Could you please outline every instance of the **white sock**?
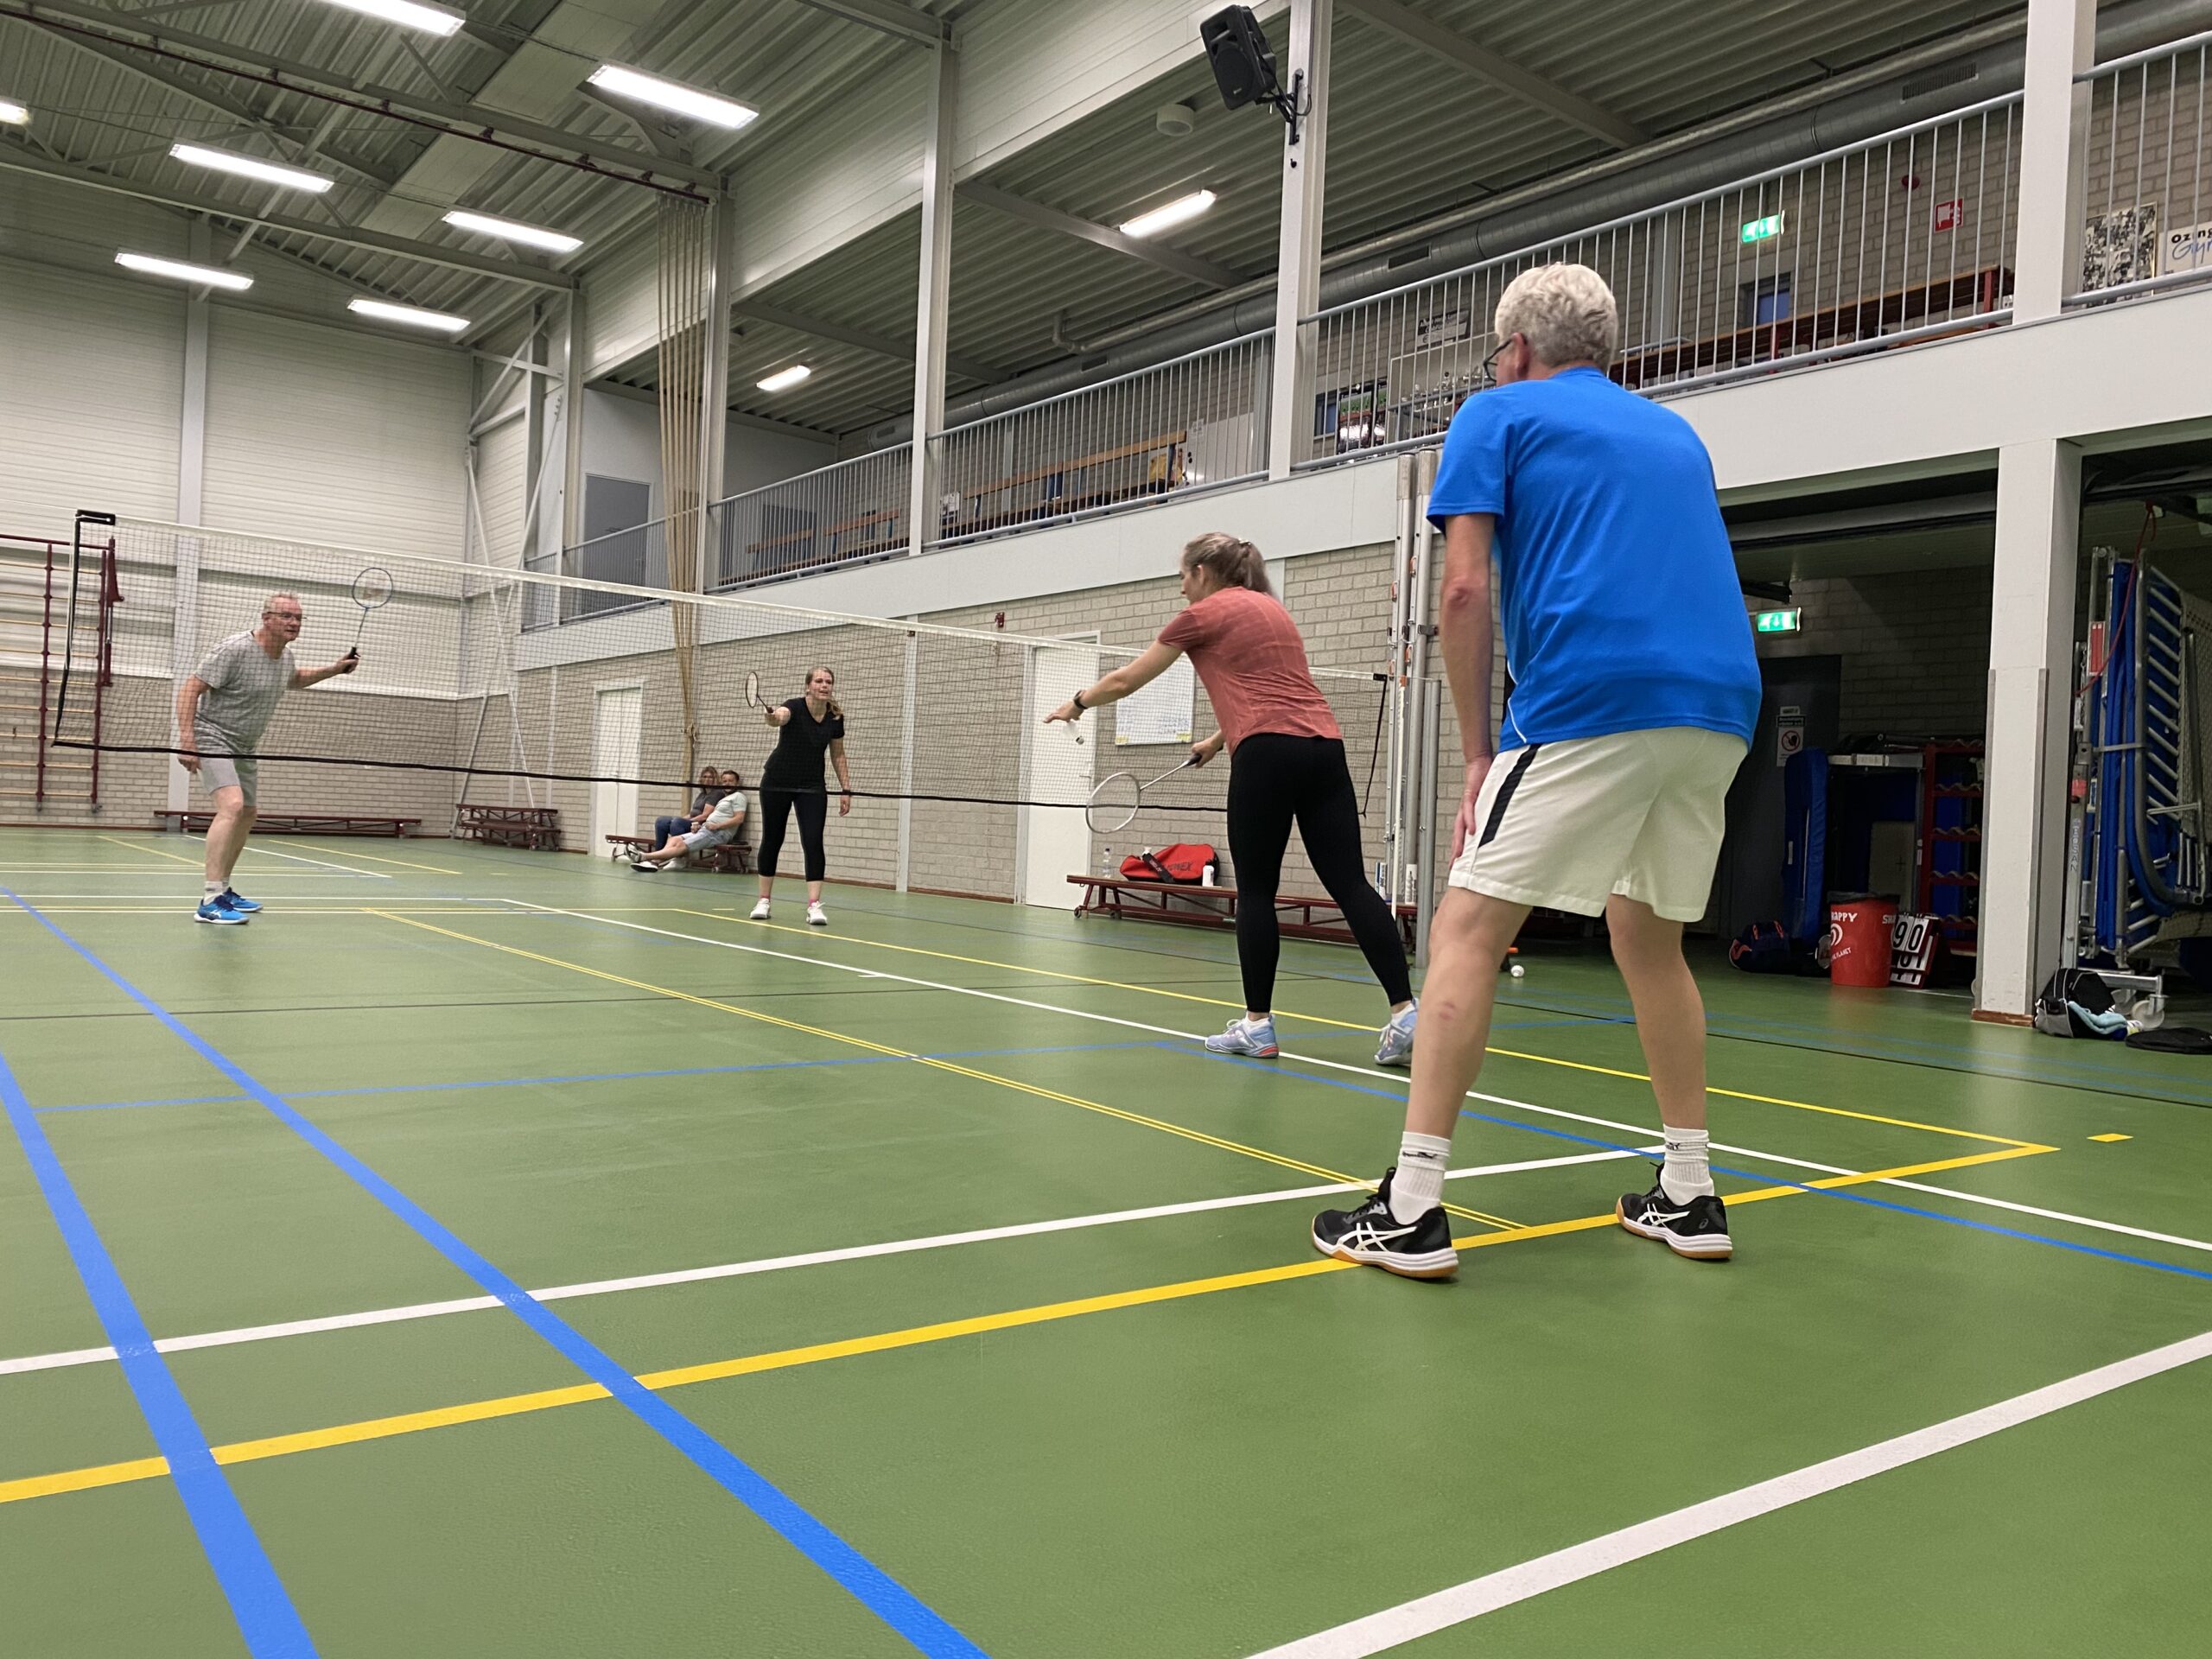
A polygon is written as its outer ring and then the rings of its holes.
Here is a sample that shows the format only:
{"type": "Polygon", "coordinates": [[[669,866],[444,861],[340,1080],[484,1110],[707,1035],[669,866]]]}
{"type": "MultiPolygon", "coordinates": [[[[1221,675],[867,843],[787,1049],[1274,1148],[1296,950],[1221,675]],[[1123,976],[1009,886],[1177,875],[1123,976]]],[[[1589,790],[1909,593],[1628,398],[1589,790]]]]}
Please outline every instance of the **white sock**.
{"type": "Polygon", "coordinates": [[[227,881],[205,880],[203,886],[203,902],[215,899],[227,890],[227,881]]]}
{"type": "Polygon", "coordinates": [[[1709,1134],[1708,1130],[1669,1128],[1664,1128],[1664,1158],[1660,1182],[1669,1198],[1680,1202],[1715,1192],[1709,1164],[1709,1134]]]}
{"type": "Polygon", "coordinates": [[[1403,1135],[1392,1186],[1390,1206],[1394,1220],[1408,1224],[1440,1204],[1452,1145],[1450,1139],[1407,1131],[1403,1135]]]}

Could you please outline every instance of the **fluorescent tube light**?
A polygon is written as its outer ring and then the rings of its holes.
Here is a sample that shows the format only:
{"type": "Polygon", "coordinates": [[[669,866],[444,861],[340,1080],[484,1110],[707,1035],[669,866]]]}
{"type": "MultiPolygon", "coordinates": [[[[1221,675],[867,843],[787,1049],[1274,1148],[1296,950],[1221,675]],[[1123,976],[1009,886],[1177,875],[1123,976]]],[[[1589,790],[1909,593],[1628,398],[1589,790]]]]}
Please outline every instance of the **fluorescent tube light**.
{"type": "Polygon", "coordinates": [[[1121,233],[1133,238],[1144,238],[1195,218],[1209,210],[1217,198],[1211,190],[1200,190],[1122,224],[1117,227],[1121,233]]]}
{"type": "Polygon", "coordinates": [[[444,222],[461,230],[560,253],[573,252],[582,245],[581,238],[466,210],[452,210],[442,215],[444,222]]]}
{"type": "Polygon", "coordinates": [[[253,286],[253,278],[242,273],[122,251],[116,255],[116,264],[136,271],[205,286],[242,291],[253,286]]]}
{"type": "Polygon", "coordinates": [[[231,174],[287,188],[320,194],[328,191],[335,181],[317,174],[188,143],[172,144],[169,156],[186,163],[231,174]]]}
{"type": "Polygon", "coordinates": [[[419,3],[415,0],[326,0],[328,3],[387,22],[443,37],[450,35],[459,29],[466,18],[440,7],[419,3]]]}
{"type": "Polygon", "coordinates": [[[811,372],[810,365],[799,364],[779,372],[758,382],[759,389],[771,392],[779,391],[798,385],[810,375],[811,372]]]}
{"type": "Polygon", "coordinates": [[[455,334],[467,329],[471,325],[468,318],[363,297],[354,297],[348,302],[348,310],[359,315],[455,334]]]}
{"type": "Polygon", "coordinates": [[[605,92],[644,102],[717,126],[734,130],[755,119],[759,111],[741,103],[620,66],[605,63],[588,77],[589,83],[605,92]]]}
{"type": "Polygon", "coordinates": [[[26,106],[11,99],[0,99],[0,124],[25,125],[29,122],[29,111],[26,106]]]}

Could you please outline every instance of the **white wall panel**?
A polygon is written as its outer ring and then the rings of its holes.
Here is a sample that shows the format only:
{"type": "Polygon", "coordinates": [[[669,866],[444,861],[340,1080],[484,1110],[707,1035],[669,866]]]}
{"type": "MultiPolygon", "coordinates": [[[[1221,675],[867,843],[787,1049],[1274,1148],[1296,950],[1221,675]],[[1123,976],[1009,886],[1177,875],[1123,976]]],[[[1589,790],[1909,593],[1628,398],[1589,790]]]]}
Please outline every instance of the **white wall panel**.
{"type": "Polygon", "coordinates": [[[461,353],[219,309],[213,319],[210,352],[205,519],[209,524],[278,537],[459,558],[466,517],[465,476],[471,360],[461,353]]]}
{"type": "MultiPolygon", "coordinates": [[[[527,506],[527,421],[517,416],[486,433],[478,444],[477,486],[481,532],[485,539],[480,556],[488,563],[506,568],[519,568],[524,561],[524,533],[527,506]]],[[[541,513],[550,504],[540,503],[541,513]]]]}
{"type": "Polygon", "coordinates": [[[650,219],[615,249],[582,274],[587,364],[591,376],[604,373],[654,344],[658,335],[658,238],[650,219]]]}
{"type": "Polygon", "coordinates": [[[112,278],[70,275],[41,266],[0,258],[0,531],[60,539],[67,537],[73,514],[79,506],[167,519],[175,512],[182,377],[184,299],[181,291],[112,278]]]}

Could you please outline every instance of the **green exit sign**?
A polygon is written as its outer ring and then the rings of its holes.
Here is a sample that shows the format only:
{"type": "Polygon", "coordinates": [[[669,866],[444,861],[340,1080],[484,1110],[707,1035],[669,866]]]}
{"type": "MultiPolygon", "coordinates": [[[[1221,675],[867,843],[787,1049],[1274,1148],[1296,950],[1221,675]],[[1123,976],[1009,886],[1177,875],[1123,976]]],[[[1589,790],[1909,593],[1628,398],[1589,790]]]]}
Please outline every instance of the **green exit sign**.
{"type": "Polygon", "coordinates": [[[1802,607],[1755,613],[1753,616],[1755,632],[1760,635],[1793,633],[1800,631],[1802,625],[1802,607]]]}
{"type": "Polygon", "coordinates": [[[1740,230],[1740,239],[1743,244],[1751,244],[1779,237],[1785,228],[1785,213],[1780,212],[1742,224],[1740,230]]]}

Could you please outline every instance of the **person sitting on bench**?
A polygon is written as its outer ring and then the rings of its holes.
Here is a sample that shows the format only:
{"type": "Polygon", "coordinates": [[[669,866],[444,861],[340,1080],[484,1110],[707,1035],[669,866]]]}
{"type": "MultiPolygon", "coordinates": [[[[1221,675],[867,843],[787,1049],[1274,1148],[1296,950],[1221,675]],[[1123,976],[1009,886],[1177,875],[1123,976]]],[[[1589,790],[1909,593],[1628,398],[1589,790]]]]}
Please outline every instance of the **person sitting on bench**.
{"type": "Polygon", "coordinates": [[[702,767],[697,784],[698,793],[689,816],[663,815],[655,819],[652,845],[656,850],[673,836],[686,833],[700,826],[725,792],[721,774],[712,766],[702,767]]]}
{"type": "Polygon", "coordinates": [[[733,842],[741,831],[747,805],[737,772],[727,770],[721,775],[728,791],[713,805],[698,827],[670,836],[664,845],[632,859],[632,869],[643,874],[652,874],[688,853],[700,854],[733,842]]]}

